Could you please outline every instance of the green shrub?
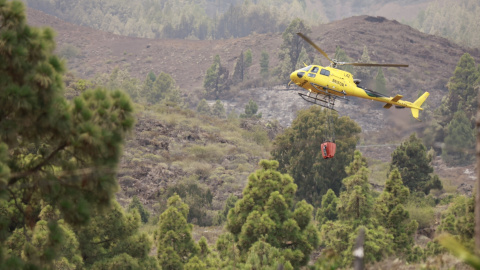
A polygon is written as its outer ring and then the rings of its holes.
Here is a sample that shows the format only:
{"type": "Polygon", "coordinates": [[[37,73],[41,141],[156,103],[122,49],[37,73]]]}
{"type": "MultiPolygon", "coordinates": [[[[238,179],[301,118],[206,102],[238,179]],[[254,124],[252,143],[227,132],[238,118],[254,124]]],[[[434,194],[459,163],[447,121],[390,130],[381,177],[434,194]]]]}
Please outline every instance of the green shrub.
{"type": "Polygon", "coordinates": [[[193,161],[195,162],[185,162],[188,164],[184,164],[184,168],[187,172],[198,176],[199,179],[206,179],[211,175],[212,171],[212,165],[208,163],[203,162],[199,162],[193,161]]]}
{"type": "Polygon", "coordinates": [[[149,162],[147,163],[157,163],[164,162],[165,160],[165,158],[161,156],[149,153],[144,155],[144,160],[147,161],[149,162]]]}
{"type": "Polygon", "coordinates": [[[191,153],[198,159],[200,159],[206,161],[213,162],[220,161],[220,160],[224,155],[224,149],[218,144],[209,144],[205,146],[199,145],[195,145],[185,150],[190,153],[191,153]]]}
{"type": "Polygon", "coordinates": [[[177,193],[190,208],[187,218],[189,222],[202,226],[210,226],[213,221],[213,214],[207,215],[207,210],[211,208],[213,197],[210,189],[205,185],[201,184],[195,176],[191,176],[171,185],[167,187],[166,191],[160,196],[160,206],[165,204],[168,198],[177,193]]]}
{"type": "Polygon", "coordinates": [[[247,130],[243,132],[242,136],[246,139],[255,143],[262,146],[268,146],[270,142],[270,140],[268,136],[268,132],[261,127],[257,126],[252,129],[254,130],[247,130]]]}
{"type": "Polygon", "coordinates": [[[435,215],[433,207],[426,205],[418,205],[414,203],[410,202],[406,205],[406,210],[409,212],[410,216],[410,220],[416,220],[418,223],[418,229],[427,228],[433,225],[435,221],[435,215]]]}
{"type": "Polygon", "coordinates": [[[60,48],[58,52],[58,55],[63,58],[68,59],[72,59],[76,57],[80,54],[80,49],[75,46],[71,44],[66,44],[60,48]]]}
{"type": "Polygon", "coordinates": [[[236,170],[238,172],[250,172],[254,170],[252,169],[254,169],[252,165],[248,163],[242,163],[244,164],[239,164],[236,170]]]}

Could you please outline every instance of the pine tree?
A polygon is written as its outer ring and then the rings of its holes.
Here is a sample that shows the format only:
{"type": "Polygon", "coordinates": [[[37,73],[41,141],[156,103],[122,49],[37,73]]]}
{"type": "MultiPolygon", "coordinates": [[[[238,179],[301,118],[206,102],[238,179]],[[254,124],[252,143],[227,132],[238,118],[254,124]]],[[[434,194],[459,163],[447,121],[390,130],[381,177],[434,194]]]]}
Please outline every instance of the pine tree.
{"type": "Polygon", "coordinates": [[[443,232],[447,232],[453,235],[457,235],[462,241],[468,245],[473,245],[474,233],[475,233],[474,226],[475,225],[474,221],[475,199],[476,195],[469,198],[462,196],[457,197],[447,210],[442,216],[442,220],[438,230],[443,232]]]}
{"type": "Polygon", "coordinates": [[[296,70],[304,67],[309,64],[310,60],[306,51],[303,47],[299,55],[298,60],[296,64],[294,69],[296,70]]]}
{"type": "Polygon", "coordinates": [[[445,126],[450,123],[455,113],[460,110],[465,112],[468,119],[472,121],[473,117],[475,117],[477,105],[477,91],[475,91],[475,87],[480,77],[480,73],[476,67],[474,58],[467,53],[465,53],[460,59],[456,67],[454,72],[447,85],[449,92],[446,98],[442,102],[440,110],[442,117],[441,125],[445,126]]]}
{"type": "Polygon", "coordinates": [[[206,100],[204,99],[202,99],[197,106],[197,107],[196,111],[200,114],[205,115],[211,115],[211,109],[206,100]]]}
{"type": "Polygon", "coordinates": [[[337,210],[338,199],[333,190],[329,189],[326,194],[322,196],[322,200],[321,207],[317,209],[316,219],[319,227],[320,229],[322,225],[328,221],[336,221],[338,217],[337,210]]]}
{"type": "Polygon", "coordinates": [[[156,78],[156,76],[151,70],[147,75],[142,86],[142,96],[146,99],[150,98],[149,97],[149,92],[150,94],[153,90],[153,86],[155,82],[156,78]]]}
{"type": "Polygon", "coordinates": [[[338,213],[338,220],[334,221],[328,221],[321,226],[321,233],[322,245],[326,247],[325,252],[332,251],[340,256],[342,266],[347,267],[352,263],[353,258],[352,254],[355,238],[362,227],[365,231],[364,257],[365,263],[378,261],[393,252],[392,247],[393,235],[388,232],[384,227],[378,225],[378,222],[373,214],[373,199],[368,180],[368,176],[369,172],[366,166],[365,160],[359,151],[355,151],[355,155],[354,159],[346,169],[349,176],[342,181],[346,189],[340,193],[337,209],[338,213]]]}
{"type": "Polygon", "coordinates": [[[390,174],[389,178],[386,183],[383,191],[376,201],[375,206],[376,215],[378,219],[393,236],[394,248],[397,251],[405,254],[409,254],[414,244],[414,234],[417,230],[418,224],[415,220],[409,221],[409,212],[404,208],[404,204],[406,203],[409,196],[409,189],[403,185],[402,179],[398,170],[394,169],[390,174]]]}
{"type": "MultiPolygon", "coordinates": [[[[335,51],[335,55],[334,57],[337,61],[342,62],[353,62],[353,59],[350,58],[343,49],[340,48],[340,46],[337,46],[335,51]]],[[[343,70],[344,70],[354,75],[354,67],[350,65],[343,65],[336,68],[343,70]]],[[[316,62],[315,60],[315,63],[319,63],[321,62],[316,62]]]]}
{"type": "Polygon", "coordinates": [[[399,146],[396,149],[392,154],[392,161],[390,165],[390,171],[393,171],[397,167],[401,175],[404,184],[411,192],[422,191],[427,194],[428,194],[432,184],[432,178],[430,175],[433,171],[433,167],[431,166],[432,156],[428,154],[425,146],[419,138],[417,138],[416,134],[412,134],[409,138],[399,146]]]}
{"type": "Polygon", "coordinates": [[[211,208],[212,200],[213,196],[209,188],[201,186],[198,180],[199,179],[195,177],[184,179],[168,187],[164,195],[160,196],[162,197],[166,196],[168,198],[177,195],[187,204],[188,202],[189,207],[189,211],[187,217],[187,222],[191,222],[197,225],[203,226],[207,226],[211,225],[211,219],[207,215],[207,209],[211,208]]]}
{"type": "Polygon", "coordinates": [[[234,84],[242,82],[244,80],[245,68],[244,56],[243,51],[242,51],[239,57],[238,57],[234,67],[234,72],[232,76],[232,83],[234,83],[234,84]]]}
{"type": "Polygon", "coordinates": [[[186,270],[202,270],[207,269],[207,265],[196,256],[194,256],[185,264],[183,269],[186,270]]]}
{"type": "Polygon", "coordinates": [[[243,269],[263,269],[267,270],[288,269],[293,269],[289,261],[286,261],[282,255],[280,250],[272,246],[264,241],[260,240],[255,243],[250,249],[247,256],[246,262],[243,269]]]}
{"type": "Polygon", "coordinates": [[[386,87],[386,81],[383,72],[383,70],[380,66],[378,69],[377,75],[375,79],[375,90],[380,93],[387,95],[388,93],[388,91],[386,87]]]}
{"type": "Polygon", "coordinates": [[[300,32],[306,35],[308,35],[311,31],[302,20],[297,18],[292,21],[282,34],[283,42],[280,49],[279,55],[279,59],[282,67],[279,76],[282,81],[288,82],[290,73],[294,71],[299,58],[301,52],[304,47],[308,53],[311,49],[309,45],[302,39],[296,34],[300,32]]]}
{"type": "Polygon", "coordinates": [[[84,264],[80,251],[77,237],[70,227],[63,220],[59,220],[60,212],[53,209],[50,205],[45,205],[39,215],[40,219],[35,225],[34,229],[28,232],[27,238],[22,228],[14,231],[12,235],[6,243],[6,247],[10,249],[10,252],[19,257],[23,255],[24,259],[31,264],[50,266],[53,268],[72,269],[79,269],[83,268],[84,264]],[[26,240],[29,236],[30,240],[26,240]]]}
{"type": "Polygon", "coordinates": [[[192,224],[187,223],[187,219],[189,208],[181,199],[177,194],[168,199],[168,209],[160,215],[158,229],[156,232],[157,245],[158,249],[158,259],[162,269],[183,269],[183,266],[193,257],[198,253],[199,249],[197,245],[193,240],[191,232],[192,232],[192,224]]]}
{"type": "Polygon", "coordinates": [[[217,100],[213,106],[212,111],[212,115],[216,117],[224,119],[226,118],[226,114],[225,109],[222,102],[219,100],[217,100]]]}
{"type": "Polygon", "coordinates": [[[140,268],[147,266],[157,266],[151,269],[158,269],[158,265],[155,258],[148,256],[152,244],[147,235],[139,232],[141,221],[140,215],[135,211],[132,213],[125,213],[118,203],[114,202],[111,208],[104,211],[95,212],[93,217],[88,225],[75,229],[78,239],[82,256],[86,265],[95,267],[92,268],[105,269],[104,267],[122,258],[121,260],[128,258],[129,263],[140,266],[140,268]],[[126,253],[129,257],[124,257],[126,253]]]}
{"type": "Polygon", "coordinates": [[[453,118],[447,126],[444,146],[442,150],[442,158],[450,165],[464,165],[472,163],[474,159],[475,132],[471,124],[464,111],[460,110],[455,113],[453,118]]]}
{"type": "Polygon", "coordinates": [[[216,225],[220,225],[227,220],[228,213],[230,209],[234,207],[236,202],[238,201],[238,197],[232,194],[227,198],[227,199],[225,203],[224,208],[217,214],[216,221],[215,220],[216,225]]]}
{"type": "Polygon", "coordinates": [[[229,77],[228,70],[221,65],[221,60],[219,55],[215,55],[212,66],[207,70],[204,80],[204,87],[208,95],[218,100],[223,92],[229,89],[229,81],[228,83],[229,77]]]}
{"type": "Polygon", "coordinates": [[[252,53],[251,49],[247,49],[247,52],[246,50],[244,60],[245,70],[249,70],[247,69],[252,65],[252,61],[253,57],[252,58],[252,53]]]}
{"type": "Polygon", "coordinates": [[[241,118],[261,118],[262,114],[261,113],[257,114],[256,114],[258,110],[258,106],[255,101],[254,102],[251,98],[248,103],[248,104],[245,105],[245,113],[240,115],[241,118]]]}
{"type": "Polygon", "coordinates": [[[302,200],[296,204],[295,211],[292,212],[296,187],[291,176],[283,175],[277,171],[278,161],[261,160],[260,164],[262,168],[249,176],[248,183],[243,192],[243,198],[237,201],[234,208],[229,210],[227,228],[235,237],[235,241],[241,254],[246,255],[258,241],[263,241],[276,248],[280,249],[281,254],[285,260],[290,262],[293,267],[299,267],[307,264],[311,253],[318,243],[317,231],[311,220],[313,207],[302,200]]]}
{"type": "MultiPolygon", "coordinates": [[[[216,252],[211,251],[208,245],[206,238],[202,236],[199,241],[198,244],[199,248],[198,257],[199,260],[205,263],[206,267],[201,269],[206,269],[210,270],[219,269],[221,263],[216,252]]],[[[192,261],[194,257],[189,261],[192,261]]]]}
{"type": "Polygon", "coordinates": [[[262,51],[261,57],[260,60],[260,68],[261,68],[260,72],[263,77],[268,77],[269,75],[269,55],[266,51],[262,51]]]}
{"type": "Polygon", "coordinates": [[[342,220],[350,220],[355,224],[365,224],[372,214],[373,204],[373,199],[370,193],[370,185],[368,181],[369,171],[366,166],[366,162],[360,152],[357,150],[354,154],[354,158],[350,165],[345,168],[349,176],[342,181],[345,188],[345,191],[341,193],[339,199],[337,207],[339,216],[342,220]]]}
{"type": "Polygon", "coordinates": [[[151,92],[147,93],[148,101],[152,103],[156,103],[161,101],[167,98],[175,89],[175,81],[169,74],[161,72],[158,76],[153,84],[151,92]]]}
{"type": "MultiPolygon", "coordinates": [[[[355,67],[355,73],[357,78],[364,80],[368,80],[372,79],[372,71],[370,67],[355,67]]],[[[371,62],[367,46],[365,45],[363,49],[363,52],[359,62],[364,63],[371,63],[371,62]]]]}
{"type": "Polygon", "coordinates": [[[274,148],[271,155],[280,162],[280,171],[287,173],[293,176],[298,186],[297,197],[315,205],[320,205],[322,195],[326,193],[328,189],[332,189],[334,192],[339,193],[341,185],[341,180],[346,177],[346,173],[344,169],[353,159],[354,150],[358,140],[358,135],[360,132],[360,127],[353,121],[347,117],[340,117],[334,112],[328,112],[332,118],[332,126],[335,127],[336,143],[336,153],[334,159],[324,160],[320,151],[320,147],[326,138],[327,126],[327,111],[322,109],[318,106],[313,106],[308,109],[299,111],[297,117],[292,123],[291,127],[286,129],[284,133],[276,137],[274,141],[274,148]]]}
{"type": "Polygon", "coordinates": [[[0,54],[0,129],[0,203],[8,205],[7,212],[12,219],[0,221],[0,265],[12,263],[24,264],[31,268],[46,268],[58,259],[63,261],[61,251],[67,242],[62,241],[62,235],[68,235],[66,228],[61,234],[62,222],[53,220],[47,222],[51,237],[47,252],[39,261],[32,252],[33,257],[19,257],[5,253],[4,246],[20,229],[26,240],[24,246],[18,245],[19,250],[30,249],[34,235],[46,235],[36,227],[43,204],[49,205],[55,210],[59,210],[65,224],[79,226],[87,223],[96,211],[110,206],[118,189],[116,178],[116,170],[126,133],[132,128],[134,121],[131,102],[127,95],[119,91],[108,91],[104,89],[87,90],[70,102],[63,97],[63,66],[59,59],[52,54],[55,47],[53,30],[33,28],[27,25],[25,18],[25,9],[22,3],[17,1],[0,1],[0,42],[5,53],[0,54]]]}
{"type": "Polygon", "coordinates": [[[143,223],[147,223],[149,218],[150,214],[144,207],[136,195],[132,198],[132,200],[128,207],[128,211],[130,212],[136,210],[140,214],[141,220],[143,223]]]}

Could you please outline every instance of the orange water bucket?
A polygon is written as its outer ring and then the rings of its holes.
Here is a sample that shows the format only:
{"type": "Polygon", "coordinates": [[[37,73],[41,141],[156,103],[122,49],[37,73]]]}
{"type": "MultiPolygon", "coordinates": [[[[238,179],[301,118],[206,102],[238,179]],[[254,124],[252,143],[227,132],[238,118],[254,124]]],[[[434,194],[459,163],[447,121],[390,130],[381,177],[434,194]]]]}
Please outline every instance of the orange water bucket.
{"type": "Polygon", "coordinates": [[[321,144],[321,148],[322,156],[324,159],[333,158],[335,154],[336,148],[336,144],[332,142],[325,142],[321,144]]]}

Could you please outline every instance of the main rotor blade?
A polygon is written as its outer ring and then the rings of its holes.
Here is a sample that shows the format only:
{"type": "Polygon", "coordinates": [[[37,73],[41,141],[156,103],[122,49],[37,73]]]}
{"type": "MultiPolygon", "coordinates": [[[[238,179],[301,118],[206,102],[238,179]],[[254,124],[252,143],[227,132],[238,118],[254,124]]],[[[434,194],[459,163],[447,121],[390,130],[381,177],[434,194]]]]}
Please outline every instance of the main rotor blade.
{"type": "Polygon", "coordinates": [[[319,47],[311,40],[306,36],[301,33],[297,33],[297,35],[299,35],[301,37],[308,43],[312,46],[324,56],[332,63],[334,63],[332,59],[319,47]]]}
{"type": "Polygon", "coordinates": [[[342,62],[338,62],[337,65],[345,65],[362,66],[368,66],[385,67],[407,67],[410,65],[402,64],[383,64],[365,63],[352,63],[342,62]]]}

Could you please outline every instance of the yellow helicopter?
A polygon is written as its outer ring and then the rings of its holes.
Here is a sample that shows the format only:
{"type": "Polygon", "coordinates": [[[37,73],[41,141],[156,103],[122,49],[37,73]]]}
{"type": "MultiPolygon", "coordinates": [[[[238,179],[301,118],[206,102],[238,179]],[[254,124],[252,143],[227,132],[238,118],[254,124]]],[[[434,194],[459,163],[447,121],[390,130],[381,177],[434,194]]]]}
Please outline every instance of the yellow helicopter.
{"type": "Polygon", "coordinates": [[[393,106],[397,108],[411,108],[413,117],[418,120],[420,110],[423,110],[421,106],[429,95],[427,91],[413,103],[407,101],[401,100],[403,96],[398,94],[394,97],[390,97],[374,91],[359,86],[360,80],[354,79],[351,73],[335,68],[341,65],[366,66],[383,67],[408,67],[408,65],[400,64],[384,64],[339,62],[335,59],[331,59],[326,53],[306,36],[301,33],[296,33],[329,60],[331,64],[328,68],[317,65],[310,65],[298,70],[292,72],[290,76],[291,80],[289,84],[293,83],[309,91],[309,94],[297,93],[306,101],[334,110],[335,101],[337,97],[353,96],[386,103],[383,107],[387,109],[393,106]]]}

